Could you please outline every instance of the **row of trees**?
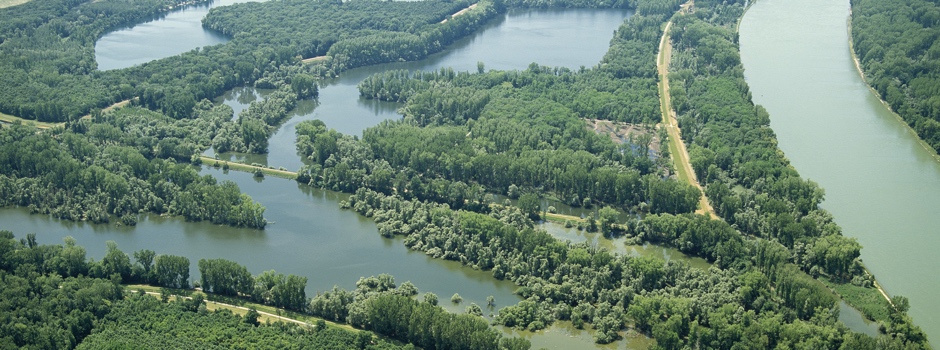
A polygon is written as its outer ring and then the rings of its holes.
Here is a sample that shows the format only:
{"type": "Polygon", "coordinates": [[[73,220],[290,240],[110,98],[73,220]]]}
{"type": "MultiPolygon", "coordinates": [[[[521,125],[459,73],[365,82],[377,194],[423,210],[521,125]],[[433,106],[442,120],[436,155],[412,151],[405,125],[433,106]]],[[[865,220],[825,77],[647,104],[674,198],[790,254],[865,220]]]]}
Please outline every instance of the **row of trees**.
{"type": "Polygon", "coordinates": [[[940,34],[940,5],[929,0],[895,1],[852,0],[851,4],[852,12],[851,25],[853,48],[865,74],[865,79],[880,95],[917,133],[920,137],[936,150],[940,150],[940,45],[937,39],[940,34]]]}
{"type": "Polygon", "coordinates": [[[306,288],[307,278],[290,274],[286,276],[270,270],[253,277],[245,267],[235,262],[223,259],[199,259],[198,266],[201,277],[201,285],[204,291],[222,295],[250,298],[254,301],[296,311],[305,311],[307,307],[306,288]]]}
{"type": "MultiPolygon", "coordinates": [[[[204,303],[205,295],[198,292],[170,303],[142,293],[126,294],[119,282],[151,282],[171,288],[184,288],[188,285],[189,261],[184,257],[157,254],[147,249],[133,253],[136,263],[132,266],[129,257],[109,241],[106,256],[100,261],[86,258],[84,248],[75,244],[75,240],[68,236],[64,245],[39,245],[33,233],[18,241],[10,231],[0,231],[0,299],[0,348],[62,349],[141,348],[148,349],[177,348],[236,349],[246,348],[275,349],[307,347],[321,349],[413,349],[412,344],[398,345],[365,331],[354,331],[328,326],[321,321],[314,328],[285,323],[259,324],[257,312],[250,311],[244,316],[238,316],[225,309],[208,313],[204,303]]],[[[277,274],[272,271],[258,276],[273,276],[277,279],[277,274]]]]}

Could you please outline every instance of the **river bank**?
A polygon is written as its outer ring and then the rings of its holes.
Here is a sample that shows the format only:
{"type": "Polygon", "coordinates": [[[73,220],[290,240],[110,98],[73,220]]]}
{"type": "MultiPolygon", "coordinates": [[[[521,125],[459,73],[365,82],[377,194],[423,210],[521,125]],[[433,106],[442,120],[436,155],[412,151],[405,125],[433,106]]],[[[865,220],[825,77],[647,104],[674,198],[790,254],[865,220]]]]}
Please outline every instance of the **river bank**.
{"type": "Polygon", "coordinates": [[[845,236],[856,238],[863,247],[861,255],[864,265],[878,280],[881,297],[903,295],[910,299],[909,315],[931,340],[940,337],[940,301],[936,297],[936,290],[940,288],[940,280],[923,276],[933,276],[940,261],[935,253],[940,247],[940,238],[935,234],[940,221],[933,211],[940,203],[940,164],[935,153],[928,151],[907,125],[888,109],[861,77],[847,27],[851,9],[847,0],[797,0],[785,1],[761,0],[752,6],[743,20],[739,36],[744,73],[755,103],[763,105],[771,116],[771,125],[778,137],[779,148],[785,152],[792,166],[827,190],[821,206],[830,212],[845,236]]]}

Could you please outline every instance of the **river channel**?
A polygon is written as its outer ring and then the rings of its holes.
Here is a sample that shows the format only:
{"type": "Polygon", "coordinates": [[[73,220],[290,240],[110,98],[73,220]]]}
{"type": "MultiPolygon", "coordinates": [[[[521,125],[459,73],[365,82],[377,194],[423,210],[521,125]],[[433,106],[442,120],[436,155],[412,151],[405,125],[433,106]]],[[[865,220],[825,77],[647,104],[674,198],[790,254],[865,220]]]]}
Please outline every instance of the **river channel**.
{"type": "Polygon", "coordinates": [[[832,213],[846,236],[857,238],[863,246],[861,257],[890,295],[903,295],[910,299],[910,315],[935,343],[940,337],[940,278],[937,274],[940,262],[940,217],[933,211],[940,207],[940,165],[933,151],[924,148],[915,134],[872,93],[855,68],[851,55],[847,27],[850,11],[849,0],[759,0],[746,14],[740,28],[741,53],[746,77],[755,102],[766,107],[771,116],[771,126],[778,135],[779,146],[803,176],[819,183],[827,191],[823,207],[832,213]]]}
{"type": "MultiPolygon", "coordinates": [[[[237,183],[242,191],[266,207],[265,217],[272,222],[265,230],[238,229],[153,215],[143,216],[136,227],[67,222],[40,215],[31,215],[23,208],[0,208],[0,224],[20,236],[36,231],[42,244],[60,244],[65,236],[72,236],[88,250],[88,256],[99,259],[105,254],[105,241],[114,240],[126,254],[142,249],[188,257],[192,264],[192,280],[198,280],[197,260],[203,258],[225,258],[244,264],[254,275],[269,269],[308,277],[308,297],[336,286],[352,289],[359,277],[387,273],[395,276],[397,282],[411,281],[423,292],[432,291],[444,301],[440,304],[453,312],[462,312],[470,302],[485,306],[487,296],[494,295],[497,308],[518,303],[512,282],[495,280],[490,273],[462,267],[459,263],[429,258],[423,254],[410,251],[397,239],[381,238],[372,220],[339,208],[338,202],[348,195],[315,189],[287,180],[274,178],[258,179],[248,174],[204,167],[200,172],[237,183]],[[447,299],[457,292],[465,299],[461,305],[453,305],[447,299]]],[[[479,61],[488,69],[525,69],[531,62],[574,69],[597,64],[606,51],[614,30],[632,13],[624,10],[534,10],[510,12],[440,53],[418,62],[388,64],[349,70],[336,79],[321,83],[319,99],[300,102],[292,118],[272,137],[270,154],[249,161],[296,169],[302,164],[294,149],[294,127],[299,121],[317,118],[344,133],[358,135],[365,129],[387,119],[401,118],[396,111],[399,105],[360,99],[356,86],[366,76],[389,69],[427,70],[451,67],[459,71],[475,71],[479,61]]],[[[209,8],[242,1],[226,0],[207,6],[186,8],[150,22],[106,34],[95,46],[100,70],[119,69],[178,54],[202,46],[224,43],[227,39],[203,30],[198,24],[209,8]],[[156,47],[143,51],[138,47],[142,42],[156,47]]],[[[546,330],[534,333],[503,330],[530,339],[534,348],[571,349],[591,348],[616,349],[648,348],[650,339],[638,335],[628,335],[625,340],[602,346],[594,344],[591,332],[576,329],[569,324],[560,322],[546,330]]],[[[237,112],[266,93],[249,88],[241,88],[229,92],[217,101],[233,106],[237,112]]],[[[496,311],[485,309],[485,314],[496,311]]]]}

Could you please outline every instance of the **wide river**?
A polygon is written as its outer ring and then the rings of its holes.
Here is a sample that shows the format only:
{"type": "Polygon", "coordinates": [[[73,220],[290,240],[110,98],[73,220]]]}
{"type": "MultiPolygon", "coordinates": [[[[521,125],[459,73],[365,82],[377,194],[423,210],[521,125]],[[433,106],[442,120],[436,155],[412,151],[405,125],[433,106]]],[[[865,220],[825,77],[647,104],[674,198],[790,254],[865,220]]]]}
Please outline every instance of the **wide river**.
{"type": "MultiPolygon", "coordinates": [[[[459,313],[471,302],[485,307],[487,296],[494,296],[498,307],[514,304],[520,300],[512,283],[493,279],[491,273],[469,269],[455,262],[437,260],[409,250],[397,239],[382,239],[371,219],[340,209],[338,203],[347,195],[314,189],[283,179],[256,179],[245,173],[223,171],[206,167],[200,173],[236,182],[242,190],[267,208],[265,216],[272,223],[264,231],[233,228],[150,215],[142,218],[136,227],[66,222],[39,215],[31,215],[23,208],[0,208],[0,225],[21,237],[36,231],[41,244],[61,243],[64,236],[72,236],[87,249],[90,257],[99,259],[105,254],[105,241],[114,240],[126,254],[141,249],[189,257],[192,264],[192,280],[198,280],[197,260],[203,258],[225,258],[244,264],[254,275],[269,269],[308,277],[308,297],[337,285],[351,290],[360,277],[387,273],[395,276],[397,282],[411,281],[423,292],[429,291],[439,295],[445,308],[459,313]],[[465,299],[462,305],[451,305],[449,297],[457,292],[465,299]]],[[[495,20],[480,31],[456,43],[444,51],[421,61],[366,67],[344,72],[341,77],[321,84],[320,98],[301,102],[293,116],[272,138],[270,154],[250,160],[295,170],[302,164],[294,149],[294,127],[299,121],[318,118],[341,132],[358,135],[365,129],[386,119],[401,118],[396,112],[398,105],[360,99],[355,86],[366,76],[389,69],[437,69],[441,67],[475,71],[478,62],[484,62],[486,69],[524,69],[531,63],[576,69],[597,64],[607,49],[613,32],[632,12],[621,10],[543,10],[511,12],[495,20]]],[[[146,23],[107,34],[95,45],[100,69],[119,69],[178,54],[202,46],[224,43],[227,39],[203,30],[198,24],[209,6],[187,8],[146,23]]],[[[650,340],[639,335],[604,346],[594,345],[591,333],[573,328],[569,323],[561,322],[543,332],[507,332],[528,337],[533,343],[533,348],[574,349],[588,348],[633,349],[648,347],[650,340]]],[[[242,88],[233,90],[218,100],[240,110],[265,92],[242,88]]],[[[632,248],[635,254],[658,254],[683,259],[671,250],[632,248]]],[[[230,4],[241,0],[224,0],[211,6],[230,4]]],[[[572,234],[573,241],[584,240],[572,234]]],[[[496,311],[485,309],[486,314],[496,311]]]]}
{"type": "Polygon", "coordinates": [[[856,237],[863,246],[862,259],[890,295],[904,295],[910,299],[910,315],[935,343],[940,337],[940,278],[937,273],[940,262],[940,217],[934,210],[940,207],[940,166],[934,152],[927,150],[912,131],[878,100],[859,75],[851,57],[847,27],[850,9],[848,0],[759,0],[746,14],[740,28],[741,53],[747,79],[755,102],[766,107],[771,116],[771,125],[777,134],[780,147],[803,176],[819,183],[826,191],[825,209],[832,213],[846,236],[856,237]]]}

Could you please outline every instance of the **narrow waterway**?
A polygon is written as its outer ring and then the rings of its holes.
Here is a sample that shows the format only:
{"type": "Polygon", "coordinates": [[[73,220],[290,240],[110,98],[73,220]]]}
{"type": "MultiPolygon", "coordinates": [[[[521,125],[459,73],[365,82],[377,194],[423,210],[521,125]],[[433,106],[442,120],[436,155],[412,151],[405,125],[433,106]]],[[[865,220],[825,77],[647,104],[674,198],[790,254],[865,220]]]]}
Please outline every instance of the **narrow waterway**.
{"type": "MultiPolygon", "coordinates": [[[[329,127],[348,135],[361,135],[363,130],[385,120],[402,118],[397,112],[400,104],[370,100],[360,97],[357,86],[362,80],[374,74],[398,69],[430,71],[448,67],[458,71],[477,71],[477,62],[483,62],[486,70],[523,70],[535,61],[540,65],[565,67],[573,70],[597,64],[607,51],[614,31],[633,13],[625,10],[567,9],[563,10],[514,10],[489,23],[476,33],[456,42],[445,50],[420,61],[385,64],[358,68],[343,72],[339,78],[320,82],[320,93],[318,99],[299,102],[294,116],[279,128],[269,141],[269,153],[264,155],[220,154],[223,159],[240,160],[294,170],[300,169],[302,163],[296,152],[295,126],[304,120],[321,119],[329,127]]],[[[261,99],[261,95],[240,89],[240,94],[231,96],[226,102],[234,106],[235,96],[254,96],[261,99]]],[[[242,97],[242,101],[250,102],[255,99],[242,97]]]]}
{"type": "Polygon", "coordinates": [[[827,191],[823,207],[832,213],[846,236],[856,237],[863,246],[862,259],[890,295],[904,295],[910,299],[910,315],[935,343],[940,337],[940,279],[937,275],[940,261],[940,216],[933,211],[940,207],[940,166],[933,152],[926,150],[912,131],[880,102],[858,74],[850,55],[848,27],[849,0],[759,0],[746,14],[740,28],[741,53],[747,79],[755,102],[766,107],[771,116],[771,127],[777,132],[780,147],[803,176],[819,183],[827,191]]]}

